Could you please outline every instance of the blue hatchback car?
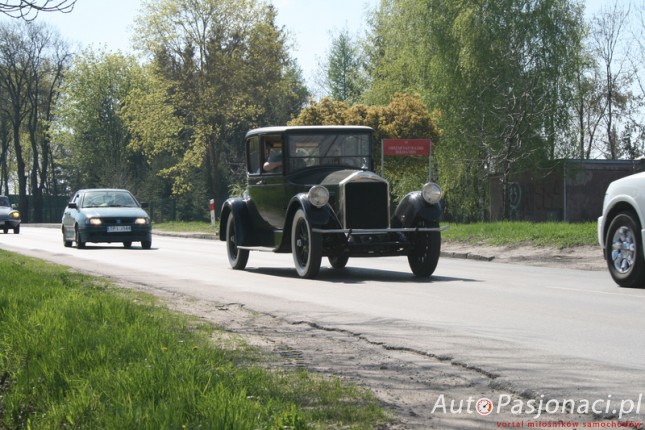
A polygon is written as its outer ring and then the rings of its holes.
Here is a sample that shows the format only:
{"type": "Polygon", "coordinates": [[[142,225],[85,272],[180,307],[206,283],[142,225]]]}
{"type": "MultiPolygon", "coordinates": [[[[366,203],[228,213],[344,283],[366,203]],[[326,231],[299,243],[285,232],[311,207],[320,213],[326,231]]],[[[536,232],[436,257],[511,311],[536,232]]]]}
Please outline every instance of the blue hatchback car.
{"type": "Polygon", "coordinates": [[[21,221],[20,216],[20,212],[17,210],[15,205],[10,204],[9,198],[6,196],[0,196],[0,226],[5,234],[8,234],[9,229],[13,229],[14,234],[19,234],[20,230],[20,225],[21,221]]]}
{"type": "Polygon", "coordinates": [[[151,249],[151,219],[144,209],[147,205],[141,205],[129,191],[122,189],[84,189],[76,192],[68,204],[63,214],[62,221],[62,228],[63,240],[65,247],[71,247],[74,241],[79,249],[85,248],[87,242],[95,243],[104,242],[108,243],[121,242],[125,248],[130,248],[133,242],[140,242],[143,249],[151,249]]]}

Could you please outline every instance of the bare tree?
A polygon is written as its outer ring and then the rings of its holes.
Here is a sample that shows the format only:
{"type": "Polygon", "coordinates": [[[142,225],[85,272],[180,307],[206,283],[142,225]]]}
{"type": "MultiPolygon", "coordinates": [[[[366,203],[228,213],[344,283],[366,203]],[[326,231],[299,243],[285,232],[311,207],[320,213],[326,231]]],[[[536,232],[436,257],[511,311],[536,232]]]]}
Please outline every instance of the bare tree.
{"type": "Polygon", "coordinates": [[[629,89],[635,76],[635,71],[628,60],[630,49],[630,43],[625,38],[630,16],[630,10],[619,7],[617,1],[611,7],[602,9],[592,22],[592,48],[596,56],[603,83],[601,89],[604,100],[603,117],[606,135],[606,154],[609,159],[619,159],[621,154],[617,130],[623,117],[627,117],[627,112],[630,102],[631,95],[629,89]]]}
{"type": "Polygon", "coordinates": [[[15,171],[12,176],[17,177],[20,209],[23,214],[23,220],[28,222],[32,208],[36,221],[40,220],[42,206],[40,198],[46,182],[50,158],[49,124],[51,120],[51,106],[58,95],[58,90],[63,71],[69,61],[70,55],[65,44],[56,33],[50,31],[43,25],[21,22],[17,22],[10,25],[0,27],[0,92],[4,96],[0,102],[0,116],[8,126],[15,162],[15,171]],[[35,203],[34,208],[29,207],[28,188],[30,184],[35,203]],[[25,138],[29,141],[30,147],[25,144],[25,138]]]}
{"type": "Polygon", "coordinates": [[[68,13],[72,11],[77,0],[5,0],[0,2],[0,12],[14,18],[20,18],[28,21],[32,21],[38,16],[39,12],[57,12],[68,13]]]}

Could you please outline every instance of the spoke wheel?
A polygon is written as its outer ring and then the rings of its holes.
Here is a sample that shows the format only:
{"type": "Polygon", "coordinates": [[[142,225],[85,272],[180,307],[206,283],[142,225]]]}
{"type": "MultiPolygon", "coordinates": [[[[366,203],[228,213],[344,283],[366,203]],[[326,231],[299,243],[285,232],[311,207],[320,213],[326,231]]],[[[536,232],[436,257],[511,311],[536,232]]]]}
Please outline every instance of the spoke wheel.
{"type": "Polygon", "coordinates": [[[322,239],[321,235],[313,232],[310,224],[307,219],[303,210],[299,209],[294,216],[292,225],[291,246],[294,263],[299,276],[303,278],[313,279],[318,273],[320,268],[322,257],[322,239]]]}
{"type": "Polygon", "coordinates": [[[238,227],[236,223],[232,212],[228,217],[226,229],[226,242],[228,259],[232,268],[236,270],[243,270],[246,266],[249,256],[249,251],[247,250],[239,249],[237,245],[237,235],[238,227]]]}
{"type": "MultiPolygon", "coordinates": [[[[408,255],[408,261],[411,269],[414,275],[420,277],[428,277],[433,274],[437,266],[441,251],[441,236],[440,232],[421,232],[417,233],[412,233],[414,236],[414,246],[412,250],[408,255]]],[[[416,227],[438,227],[438,223],[432,223],[421,221],[417,223],[416,227]]]]}
{"type": "Polygon", "coordinates": [[[608,268],[612,277],[617,284],[623,287],[633,288],[634,287],[643,287],[645,283],[645,263],[643,260],[643,255],[642,242],[639,223],[631,212],[623,212],[616,216],[612,221],[609,228],[606,240],[606,252],[608,268]]]}

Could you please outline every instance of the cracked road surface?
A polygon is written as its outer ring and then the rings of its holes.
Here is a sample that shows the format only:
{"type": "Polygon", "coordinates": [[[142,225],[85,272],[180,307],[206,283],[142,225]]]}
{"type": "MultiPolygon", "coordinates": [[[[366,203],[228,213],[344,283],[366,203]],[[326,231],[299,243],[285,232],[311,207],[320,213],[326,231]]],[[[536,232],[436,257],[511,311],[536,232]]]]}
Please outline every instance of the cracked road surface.
{"type": "Polygon", "coordinates": [[[82,271],[112,278],[127,286],[161,296],[171,307],[209,320],[247,338],[250,343],[275,353],[276,365],[295,366],[339,376],[370,388],[396,416],[387,429],[487,429],[514,422],[556,421],[585,423],[629,421],[640,423],[645,415],[645,381],[644,290],[618,289],[605,271],[589,271],[442,258],[433,278],[418,281],[410,274],[406,258],[351,259],[346,270],[335,270],[326,264],[315,281],[297,278],[290,254],[251,253],[247,271],[230,270],[222,241],[153,236],[153,249],[145,251],[137,247],[127,250],[118,245],[91,244],[84,250],[63,247],[60,230],[23,226],[20,235],[0,235],[0,248],[63,264],[82,271]],[[474,412],[478,399],[491,399],[494,409],[489,416],[474,412]],[[560,405],[566,398],[576,402],[574,413],[562,412],[560,405]],[[620,414],[629,406],[633,403],[632,414],[620,414]],[[537,408],[528,414],[530,400],[537,408]]]}

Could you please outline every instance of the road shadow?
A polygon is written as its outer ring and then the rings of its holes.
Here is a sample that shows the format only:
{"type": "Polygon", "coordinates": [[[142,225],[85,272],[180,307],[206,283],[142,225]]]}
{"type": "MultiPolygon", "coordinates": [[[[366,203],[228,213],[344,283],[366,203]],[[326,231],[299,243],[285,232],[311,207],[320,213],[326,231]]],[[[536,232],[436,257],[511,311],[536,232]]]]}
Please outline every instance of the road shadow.
{"type": "MultiPolygon", "coordinates": [[[[319,281],[324,281],[332,283],[349,284],[359,284],[367,282],[375,282],[392,283],[390,282],[417,284],[425,284],[455,282],[482,282],[475,279],[459,277],[455,277],[434,275],[430,277],[416,277],[410,272],[354,267],[348,267],[341,269],[336,269],[329,267],[321,267],[319,274],[314,280],[319,281]]],[[[299,279],[295,268],[271,268],[255,267],[253,268],[247,268],[246,271],[271,276],[277,277],[299,279]]]]}

